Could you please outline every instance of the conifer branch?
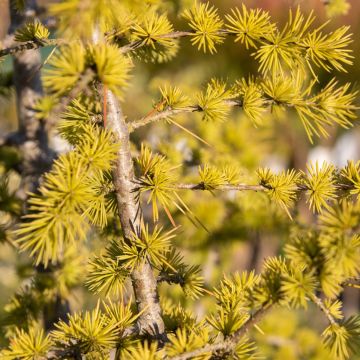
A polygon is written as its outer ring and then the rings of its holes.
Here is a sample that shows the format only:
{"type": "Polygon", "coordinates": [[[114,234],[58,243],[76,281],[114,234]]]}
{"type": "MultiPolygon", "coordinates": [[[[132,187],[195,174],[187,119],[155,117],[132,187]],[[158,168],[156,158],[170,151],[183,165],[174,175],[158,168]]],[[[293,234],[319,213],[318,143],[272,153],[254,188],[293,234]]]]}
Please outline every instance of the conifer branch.
{"type": "MultiPolygon", "coordinates": [[[[164,110],[152,112],[140,119],[132,121],[128,125],[130,133],[137,129],[144,126],[157,121],[170,118],[175,115],[186,113],[200,112],[204,111],[199,104],[189,106],[180,108],[174,108],[168,107],[164,110]]],[[[230,107],[241,107],[242,105],[241,101],[231,100],[233,99],[228,99],[223,101],[224,104],[230,107]]]]}
{"type": "MultiPolygon", "coordinates": [[[[113,175],[120,221],[126,242],[129,242],[134,232],[140,238],[141,236],[141,225],[142,213],[133,180],[134,176],[134,171],[132,158],[130,150],[129,132],[118,100],[110,90],[107,91],[107,126],[114,134],[117,140],[121,145],[118,152],[113,175]]],[[[143,264],[135,268],[132,272],[131,276],[138,310],[141,314],[138,320],[138,327],[141,334],[146,334],[156,338],[161,342],[165,341],[166,337],[164,324],[161,314],[161,310],[158,298],[157,289],[157,283],[151,265],[147,259],[143,264]]]]}
{"type": "MultiPolygon", "coordinates": [[[[240,184],[224,184],[216,187],[216,190],[223,191],[264,191],[268,190],[268,188],[262,185],[240,184]]],[[[204,190],[202,191],[208,190],[204,182],[194,184],[196,183],[187,183],[189,184],[183,183],[174,185],[173,187],[180,190],[204,190]]]]}
{"type": "Polygon", "coordinates": [[[164,110],[164,111],[155,112],[151,112],[151,114],[147,115],[140,119],[128,123],[129,132],[133,132],[135,130],[139,128],[147,125],[154,122],[164,119],[166,119],[174,115],[185,113],[201,111],[201,110],[202,109],[195,105],[194,106],[190,106],[185,108],[177,109],[173,109],[169,108],[164,110]]]}
{"type": "Polygon", "coordinates": [[[219,342],[213,344],[207,345],[201,348],[194,350],[172,357],[167,357],[166,360],[186,360],[194,358],[201,355],[209,353],[214,354],[223,354],[230,353],[236,346],[241,339],[243,337],[249,332],[252,327],[262,320],[272,306],[273,305],[264,304],[261,308],[254,313],[245,323],[242,327],[230,336],[219,342]]]}
{"type": "MultiPolygon", "coordinates": [[[[121,53],[127,53],[136,50],[148,44],[142,40],[138,40],[131,42],[121,47],[120,48],[121,53]]],[[[193,35],[193,32],[185,31],[175,31],[170,33],[159,35],[158,38],[165,39],[175,39],[189,36],[193,35]]]]}
{"type": "Polygon", "coordinates": [[[346,281],[342,284],[344,286],[356,288],[358,288],[359,290],[360,286],[360,278],[352,278],[346,281]]]}
{"type": "Polygon", "coordinates": [[[33,40],[22,43],[9,47],[2,49],[0,49],[0,58],[5,56],[8,55],[15,55],[15,54],[23,52],[27,50],[37,49],[48,46],[55,46],[60,45],[65,42],[64,41],[60,39],[41,39],[37,40],[33,40]]]}
{"type": "Polygon", "coordinates": [[[306,90],[304,84],[305,80],[299,72],[290,77],[285,77],[281,80],[277,77],[270,77],[266,80],[261,79],[253,80],[239,79],[230,91],[223,82],[212,79],[204,91],[197,94],[197,103],[189,105],[189,98],[181,92],[177,87],[159,88],[162,96],[155,109],[142,118],[129,123],[129,131],[131,132],[138,128],[163,119],[171,122],[171,117],[181,113],[202,112],[204,121],[225,121],[229,115],[231,107],[241,107],[246,116],[252,120],[255,125],[262,124],[264,111],[273,107],[288,108],[293,109],[302,123],[311,143],[314,136],[328,136],[327,126],[337,124],[344,128],[349,128],[356,117],[355,113],[358,108],[355,104],[355,98],[358,92],[349,92],[350,84],[346,84],[342,86],[337,86],[337,82],[334,78],[315,94],[310,94],[315,82],[310,83],[306,90]]]}
{"type": "Polygon", "coordinates": [[[330,323],[334,325],[338,323],[337,322],[329,310],[325,305],[321,299],[314,294],[309,298],[319,307],[319,308],[325,315],[330,323]]]}
{"type": "MultiPolygon", "coordinates": [[[[273,188],[269,186],[249,184],[245,184],[227,184],[217,185],[213,190],[226,191],[266,191],[273,188]]],[[[172,187],[179,190],[198,190],[203,191],[208,190],[205,183],[201,182],[199,183],[185,183],[173,184],[172,187]]],[[[335,184],[334,187],[339,191],[348,191],[354,188],[346,184],[335,184]]],[[[298,184],[295,189],[300,192],[303,191],[307,191],[310,189],[306,185],[298,184]]]]}
{"type": "Polygon", "coordinates": [[[57,121],[59,114],[63,113],[66,109],[66,108],[71,102],[74,99],[82,92],[86,90],[89,84],[94,78],[95,74],[93,70],[88,67],[80,77],[78,82],[68,94],[62,96],[58,104],[56,104],[52,111],[52,113],[49,119],[47,119],[47,122],[50,127],[55,125],[57,121]]]}

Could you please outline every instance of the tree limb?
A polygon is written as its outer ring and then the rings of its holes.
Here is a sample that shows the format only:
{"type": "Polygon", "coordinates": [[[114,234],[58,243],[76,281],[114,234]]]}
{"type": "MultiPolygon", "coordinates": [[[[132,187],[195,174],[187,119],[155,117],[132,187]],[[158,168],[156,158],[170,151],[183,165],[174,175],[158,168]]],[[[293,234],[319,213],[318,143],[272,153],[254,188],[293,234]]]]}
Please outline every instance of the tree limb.
{"type": "MultiPolygon", "coordinates": [[[[131,234],[134,232],[141,236],[141,232],[140,228],[142,217],[142,211],[140,206],[135,188],[136,184],[133,182],[134,174],[134,168],[130,148],[129,132],[119,101],[111,91],[107,90],[107,126],[114,134],[120,145],[115,163],[115,168],[113,172],[113,180],[115,188],[120,221],[124,235],[126,241],[130,241],[131,234]]],[[[138,310],[141,314],[138,319],[137,325],[141,334],[146,334],[162,342],[166,340],[165,328],[161,313],[157,290],[157,282],[151,266],[146,260],[143,264],[133,270],[131,277],[138,310]]]]}
{"type": "MultiPolygon", "coordinates": [[[[131,42],[121,47],[120,48],[121,53],[125,53],[133,51],[141,47],[146,45],[146,42],[143,40],[137,40],[132,42],[131,42]]],[[[174,39],[193,35],[194,33],[193,32],[185,31],[176,31],[158,36],[159,38],[168,39],[174,39]]]]}
{"type": "Polygon", "coordinates": [[[309,298],[319,307],[319,308],[325,315],[330,323],[333,325],[337,324],[337,322],[333,316],[331,314],[329,310],[325,305],[321,299],[314,294],[309,298]]]}
{"type": "MultiPolygon", "coordinates": [[[[180,108],[173,108],[175,109],[169,107],[162,111],[152,112],[144,117],[140,119],[133,121],[128,124],[129,130],[131,133],[138,128],[163,119],[169,118],[172,116],[184,113],[201,112],[204,110],[198,105],[189,106],[180,108]]],[[[242,106],[241,101],[238,101],[229,99],[223,101],[230,107],[238,107],[242,106]]]]}
{"type": "Polygon", "coordinates": [[[191,359],[196,357],[207,353],[216,354],[220,354],[229,353],[234,350],[236,346],[243,336],[245,336],[253,326],[259,322],[268,311],[271,307],[270,303],[269,305],[265,305],[253,314],[249,320],[238,330],[233,334],[222,341],[214,344],[210,344],[198,349],[194,350],[172,357],[167,357],[166,360],[184,360],[191,359]]]}
{"type": "MultiPolygon", "coordinates": [[[[262,185],[239,184],[225,184],[223,185],[219,185],[214,188],[214,190],[225,191],[265,191],[270,189],[262,185]]],[[[181,189],[188,190],[201,190],[203,191],[208,190],[203,182],[195,184],[196,183],[192,183],[184,184],[186,183],[177,184],[173,186],[176,189],[183,190],[181,189]]]]}
{"type": "Polygon", "coordinates": [[[342,286],[352,287],[355,288],[360,288],[360,278],[352,278],[348,280],[343,283],[342,286]]]}
{"type": "Polygon", "coordinates": [[[29,41],[22,43],[9,47],[2,49],[0,49],[0,58],[3,57],[7,55],[15,55],[15,54],[23,52],[27,50],[34,50],[38,49],[42,47],[60,45],[63,41],[59,39],[38,39],[40,40],[35,40],[29,41]]]}

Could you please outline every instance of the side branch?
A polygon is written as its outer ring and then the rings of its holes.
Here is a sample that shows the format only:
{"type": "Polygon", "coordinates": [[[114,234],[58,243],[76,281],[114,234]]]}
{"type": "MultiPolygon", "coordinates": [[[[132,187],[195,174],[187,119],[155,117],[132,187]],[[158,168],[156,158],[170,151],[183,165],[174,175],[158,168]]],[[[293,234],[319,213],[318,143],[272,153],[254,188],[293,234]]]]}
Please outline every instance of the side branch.
{"type": "MultiPolygon", "coordinates": [[[[215,187],[214,186],[214,190],[227,191],[265,191],[270,189],[262,185],[239,184],[225,184],[223,185],[219,185],[215,187]]],[[[176,189],[183,190],[181,189],[188,190],[200,190],[204,191],[210,189],[204,184],[206,183],[200,182],[202,183],[194,184],[190,183],[188,184],[184,184],[186,183],[174,185],[175,190],[176,189]]]]}
{"type": "MultiPolygon", "coordinates": [[[[197,190],[204,191],[208,190],[231,191],[264,191],[271,190],[272,187],[259,184],[260,185],[248,184],[231,184],[213,185],[208,185],[203,182],[198,183],[187,183],[173,184],[172,187],[173,189],[182,190],[197,190]]],[[[335,184],[336,189],[340,191],[347,191],[353,188],[346,184],[335,184]]],[[[297,184],[296,190],[300,192],[305,191],[311,190],[307,186],[302,184],[297,184]]]]}
{"type": "Polygon", "coordinates": [[[254,325],[261,321],[264,316],[269,310],[271,307],[271,305],[266,305],[266,304],[252,315],[250,319],[238,330],[233,334],[222,341],[217,343],[208,345],[202,348],[191,351],[172,357],[166,358],[169,360],[186,360],[190,359],[206,354],[220,354],[229,353],[234,350],[236,346],[243,336],[245,336],[254,325]]]}
{"type": "MultiPolygon", "coordinates": [[[[174,108],[168,107],[162,111],[151,112],[147,115],[140,119],[133,121],[128,124],[129,132],[133,132],[135,130],[139,128],[160,120],[169,118],[172,116],[185,113],[202,112],[203,110],[199,104],[189,106],[180,108],[174,108]]],[[[228,99],[230,100],[224,100],[224,103],[231,107],[241,107],[243,102],[234,100],[228,99]]]]}
{"type": "MultiPolygon", "coordinates": [[[[142,40],[138,40],[130,43],[121,47],[120,48],[121,53],[125,53],[133,51],[137,49],[146,45],[146,41],[142,40]]],[[[159,36],[159,38],[168,39],[174,39],[193,35],[193,32],[187,31],[175,31],[170,33],[159,36]]]]}
{"type": "Polygon", "coordinates": [[[53,46],[60,45],[63,41],[59,39],[42,39],[40,40],[30,41],[18,44],[7,48],[1,49],[0,50],[0,58],[3,57],[7,55],[12,55],[28,50],[42,48],[40,47],[53,46]]]}
{"type": "Polygon", "coordinates": [[[329,310],[325,305],[321,299],[315,295],[313,295],[312,294],[311,299],[314,303],[314,304],[318,306],[320,310],[324,313],[328,320],[330,324],[337,324],[337,322],[333,316],[331,314],[329,310]]]}
{"type": "Polygon", "coordinates": [[[129,132],[133,132],[135,130],[139,128],[147,125],[151,123],[156,122],[160,120],[168,118],[172,116],[184,113],[189,113],[193,112],[202,111],[202,110],[199,106],[193,105],[195,106],[191,106],[182,108],[175,109],[167,108],[166,110],[158,112],[152,112],[148,115],[138,120],[133,121],[128,124],[129,130],[129,132]]]}
{"type": "Polygon", "coordinates": [[[344,286],[356,288],[360,288],[360,278],[352,278],[346,281],[342,284],[344,286]]]}

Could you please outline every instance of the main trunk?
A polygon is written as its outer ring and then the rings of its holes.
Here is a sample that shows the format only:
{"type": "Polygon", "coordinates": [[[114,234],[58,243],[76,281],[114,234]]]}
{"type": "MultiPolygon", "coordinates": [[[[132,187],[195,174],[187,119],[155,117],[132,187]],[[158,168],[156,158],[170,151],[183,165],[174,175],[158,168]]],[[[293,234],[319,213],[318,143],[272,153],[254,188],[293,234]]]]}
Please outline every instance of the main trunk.
{"type": "MultiPolygon", "coordinates": [[[[141,236],[140,231],[140,226],[142,217],[142,213],[135,189],[134,178],[134,170],[130,147],[129,131],[118,100],[111,91],[107,91],[107,106],[108,110],[106,122],[108,128],[112,130],[120,144],[115,168],[113,174],[120,220],[125,239],[129,241],[131,233],[134,232],[141,236]]],[[[138,320],[138,325],[140,333],[149,335],[161,341],[165,341],[165,330],[160,307],[157,290],[157,283],[150,263],[146,261],[145,263],[133,271],[131,277],[138,310],[141,314],[138,320]]]]}

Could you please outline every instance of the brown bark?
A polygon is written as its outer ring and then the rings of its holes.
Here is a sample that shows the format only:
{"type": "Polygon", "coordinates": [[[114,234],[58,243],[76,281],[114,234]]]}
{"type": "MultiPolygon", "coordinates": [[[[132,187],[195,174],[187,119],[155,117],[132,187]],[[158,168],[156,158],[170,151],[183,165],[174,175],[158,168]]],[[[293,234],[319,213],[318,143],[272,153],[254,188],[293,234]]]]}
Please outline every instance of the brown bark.
{"type": "MultiPolygon", "coordinates": [[[[130,150],[130,144],[129,131],[119,101],[111,91],[107,91],[107,113],[106,126],[115,134],[116,138],[120,145],[113,175],[120,220],[125,240],[130,241],[131,234],[134,232],[141,237],[141,232],[140,228],[142,217],[142,211],[137,197],[136,186],[134,182],[134,171],[133,162],[130,150]]],[[[166,340],[165,329],[158,297],[157,287],[157,283],[150,263],[146,260],[143,264],[135,269],[132,273],[131,277],[138,310],[141,314],[137,323],[140,333],[148,335],[162,342],[166,340]]]]}
{"type": "Polygon", "coordinates": [[[211,344],[205,346],[201,348],[183,353],[179,355],[172,357],[166,357],[166,359],[171,360],[184,360],[193,359],[202,355],[207,354],[212,354],[214,359],[219,355],[219,358],[223,358],[225,354],[231,354],[234,349],[241,339],[249,332],[252,327],[262,320],[263,316],[268,312],[272,305],[263,305],[265,306],[256,311],[244,325],[238,330],[228,337],[221,341],[211,344]]]}

